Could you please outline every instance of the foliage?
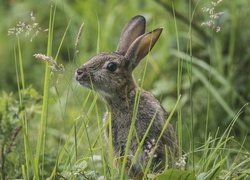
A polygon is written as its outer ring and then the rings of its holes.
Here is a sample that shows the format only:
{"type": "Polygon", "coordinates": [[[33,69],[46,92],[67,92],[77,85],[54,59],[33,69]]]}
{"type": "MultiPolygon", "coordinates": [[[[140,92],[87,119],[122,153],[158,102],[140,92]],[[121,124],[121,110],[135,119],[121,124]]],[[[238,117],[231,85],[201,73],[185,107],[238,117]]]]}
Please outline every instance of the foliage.
{"type": "Polygon", "coordinates": [[[192,173],[188,171],[172,170],[168,171],[167,171],[158,176],[157,177],[158,180],[163,180],[178,179],[194,180],[196,179],[194,173],[192,173]]]}
{"type": "Polygon", "coordinates": [[[22,128],[21,118],[24,113],[26,114],[29,121],[33,120],[37,113],[40,114],[40,106],[39,102],[41,102],[41,97],[36,90],[31,87],[21,90],[20,94],[23,98],[23,102],[22,105],[12,93],[8,94],[6,92],[2,92],[0,99],[0,139],[1,157],[0,161],[1,167],[1,177],[5,177],[10,178],[15,177],[19,177],[21,169],[20,170],[21,163],[25,162],[24,161],[23,156],[24,155],[22,143],[23,143],[20,138],[20,134],[23,129],[22,128]]]}
{"type": "Polygon", "coordinates": [[[179,159],[187,163],[186,170],[167,170],[158,174],[148,174],[148,178],[161,178],[165,179],[170,177],[206,179],[245,179],[249,178],[250,169],[249,165],[250,157],[249,152],[250,144],[248,128],[250,124],[249,113],[250,87],[248,74],[250,70],[249,60],[250,54],[248,43],[250,36],[248,0],[240,0],[231,2],[225,1],[196,0],[182,1],[165,1],[161,0],[149,1],[88,0],[82,1],[67,1],[63,0],[49,1],[28,0],[15,2],[3,0],[3,4],[0,8],[0,17],[2,24],[0,32],[2,38],[0,44],[0,56],[4,60],[0,62],[0,90],[3,91],[0,98],[0,130],[1,154],[0,163],[2,179],[12,179],[16,178],[33,179],[111,179],[120,174],[122,167],[118,169],[114,167],[111,148],[112,144],[103,142],[103,134],[104,128],[101,121],[105,107],[96,94],[79,87],[73,79],[74,72],[77,67],[99,51],[114,51],[123,25],[131,17],[137,14],[142,14],[147,18],[149,30],[162,25],[164,30],[159,41],[134,74],[139,85],[153,93],[167,110],[174,113],[170,121],[175,124],[183,156],[179,159]],[[80,26],[84,23],[81,37],[76,37],[80,26]],[[24,27],[17,34],[16,29],[24,27]],[[177,103],[177,111],[172,111],[177,103]],[[75,47],[76,38],[79,42],[75,47]],[[41,60],[35,59],[34,54],[41,60]]]}

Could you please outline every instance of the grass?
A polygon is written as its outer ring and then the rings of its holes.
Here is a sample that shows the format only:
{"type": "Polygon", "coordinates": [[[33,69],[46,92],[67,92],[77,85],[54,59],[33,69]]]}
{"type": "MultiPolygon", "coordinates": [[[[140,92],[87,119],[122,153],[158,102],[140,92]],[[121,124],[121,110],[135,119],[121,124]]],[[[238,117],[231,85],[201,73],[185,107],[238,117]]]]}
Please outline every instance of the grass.
{"type": "MultiPolygon", "coordinates": [[[[80,53],[75,47],[73,54],[71,52],[69,39],[74,39],[70,35],[76,36],[77,31],[72,31],[74,24],[73,18],[65,23],[64,31],[57,37],[57,17],[64,8],[64,13],[70,11],[69,4],[65,3],[63,7],[60,3],[51,6],[49,14],[49,24],[45,57],[54,57],[55,63],[47,62],[39,62],[39,67],[44,70],[44,75],[42,84],[44,88],[40,92],[31,87],[26,79],[30,76],[25,66],[26,62],[24,40],[22,36],[17,36],[14,48],[15,71],[17,84],[17,97],[4,92],[0,97],[1,137],[1,179],[8,179],[18,178],[27,179],[86,179],[123,179],[128,177],[124,174],[125,160],[115,169],[112,147],[112,139],[105,143],[103,139],[103,133],[108,124],[102,125],[102,118],[105,107],[96,93],[78,87],[72,78],[76,64],[84,63],[82,58],[87,59],[100,50],[112,51],[116,45],[110,40],[119,38],[118,31],[133,13],[128,13],[129,5],[121,4],[116,7],[124,10],[129,16],[116,23],[116,16],[120,15],[118,11],[108,12],[101,12],[109,17],[111,24],[105,25],[105,20],[99,13],[90,11],[86,12],[94,25],[86,21],[79,44],[80,53]],[[66,44],[69,57],[73,57],[72,62],[66,63],[60,60],[66,44]],[[50,69],[53,65],[57,68],[60,62],[64,63],[65,71],[60,70],[60,68],[50,69]],[[92,49],[91,53],[87,51],[87,45],[92,49]],[[98,27],[92,32],[90,26],[98,27]],[[62,73],[63,79],[59,78],[62,73]],[[111,31],[103,31],[107,29],[111,31]]],[[[186,170],[166,170],[160,174],[152,174],[148,172],[149,176],[161,179],[179,178],[200,179],[248,179],[250,175],[249,160],[250,162],[247,125],[249,121],[246,116],[249,111],[249,105],[246,98],[241,95],[239,90],[233,86],[236,71],[234,59],[237,52],[237,13],[232,15],[232,27],[229,31],[229,52],[226,56],[222,51],[224,43],[222,38],[209,28],[203,30],[210,39],[205,43],[199,35],[200,31],[192,28],[201,6],[201,0],[196,5],[190,0],[188,6],[189,17],[187,23],[188,36],[181,30],[185,25],[185,20],[179,24],[180,9],[187,6],[175,3],[163,5],[159,7],[155,4],[146,6],[141,11],[153,12],[151,8],[159,8],[159,13],[165,12],[164,7],[171,6],[173,11],[173,26],[166,29],[161,38],[166,40],[159,40],[161,44],[156,46],[136,71],[135,75],[141,86],[148,90],[157,84],[174,84],[171,93],[167,92],[166,87],[158,87],[156,95],[164,104],[169,97],[174,99],[167,122],[175,123],[180,146],[180,153],[187,164],[186,170]],[[175,47],[167,51],[165,44],[171,44],[171,40],[176,43],[175,47]],[[169,38],[170,31],[174,38],[169,38]]],[[[165,24],[165,16],[156,14],[155,25],[165,24]]],[[[136,3],[136,7],[140,7],[140,2],[132,2],[131,6],[136,3]]],[[[233,4],[228,7],[233,9],[237,7],[233,4]]],[[[141,149],[137,149],[136,157],[141,149]]],[[[139,10],[130,9],[135,13],[139,10]]],[[[115,2],[108,8],[113,8],[115,2]]],[[[222,36],[225,31],[222,26],[222,36]]],[[[149,19],[153,16],[148,13],[149,19]]],[[[141,99],[139,93],[137,99],[141,99]]]]}

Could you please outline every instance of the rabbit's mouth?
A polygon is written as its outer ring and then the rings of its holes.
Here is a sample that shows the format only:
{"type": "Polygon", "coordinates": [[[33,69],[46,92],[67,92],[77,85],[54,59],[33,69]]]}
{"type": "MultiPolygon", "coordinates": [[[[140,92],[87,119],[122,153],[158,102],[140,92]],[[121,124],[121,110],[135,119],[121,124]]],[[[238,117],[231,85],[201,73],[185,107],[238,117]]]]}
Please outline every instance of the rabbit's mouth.
{"type": "Polygon", "coordinates": [[[81,80],[77,80],[77,82],[82,86],[87,87],[89,86],[85,83],[83,83],[85,82],[81,80]]]}
{"type": "Polygon", "coordinates": [[[91,89],[90,85],[88,84],[90,83],[88,83],[82,79],[83,78],[76,75],[75,78],[78,83],[82,86],[87,87],[85,88],[90,88],[91,89]]]}
{"type": "Polygon", "coordinates": [[[82,80],[77,80],[77,81],[79,84],[80,85],[86,88],[93,90],[95,90],[95,88],[88,83],[82,80]]]}
{"type": "Polygon", "coordinates": [[[75,74],[75,80],[81,85],[88,88],[91,88],[89,82],[88,84],[89,80],[89,79],[86,74],[85,75],[81,69],[77,69],[76,73],[75,74]]]}

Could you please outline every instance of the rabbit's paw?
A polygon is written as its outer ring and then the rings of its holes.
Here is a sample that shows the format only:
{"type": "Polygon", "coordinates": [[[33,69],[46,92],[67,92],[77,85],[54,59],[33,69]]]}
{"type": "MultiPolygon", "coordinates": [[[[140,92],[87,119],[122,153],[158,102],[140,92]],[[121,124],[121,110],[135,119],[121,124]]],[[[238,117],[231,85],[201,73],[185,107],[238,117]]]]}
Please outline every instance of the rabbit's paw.
{"type": "Polygon", "coordinates": [[[157,158],[157,154],[155,154],[155,150],[157,146],[156,145],[155,139],[150,139],[146,141],[145,144],[144,151],[145,157],[148,161],[150,157],[153,156],[153,158],[157,158]]]}

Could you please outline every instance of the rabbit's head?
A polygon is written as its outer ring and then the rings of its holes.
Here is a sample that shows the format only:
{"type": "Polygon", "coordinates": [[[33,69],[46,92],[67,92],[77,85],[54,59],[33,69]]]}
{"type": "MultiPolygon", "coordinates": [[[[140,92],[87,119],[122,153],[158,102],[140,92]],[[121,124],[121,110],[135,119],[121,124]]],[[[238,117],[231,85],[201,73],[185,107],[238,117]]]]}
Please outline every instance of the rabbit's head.
{"type": "Polygon", "coordinates": [[[101,94],[105,98],[116,96],[124,95],[124,92],[130,91],[136,87],[132,74],[133,69],[137,66],[141,59],[143,59],[153,47],[162,32],[162,28],[158,28],[150,32],[145,34],[145,17],[138,15],[133,18],[127,23],[122,32],[116,51],[109,53],[105,52],[97,55],[92,58],[76,70],[75,79],[82,85],[88,88],[93,89],[101,94]]]}

